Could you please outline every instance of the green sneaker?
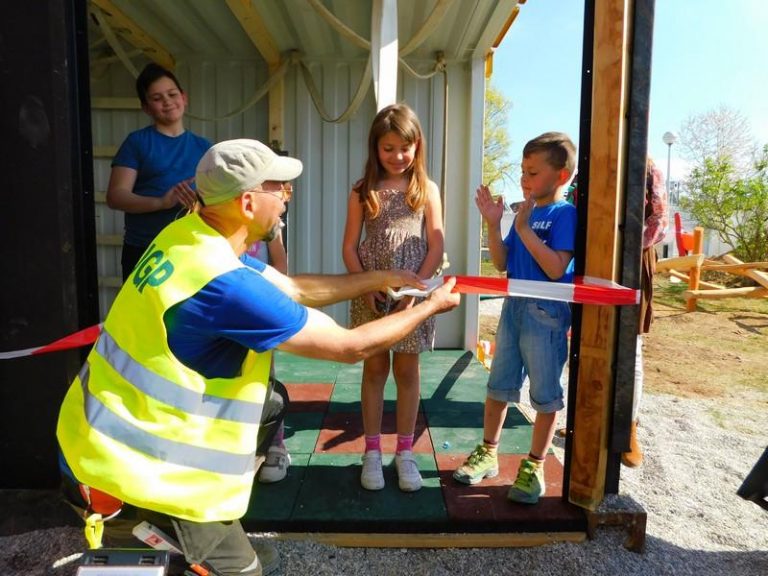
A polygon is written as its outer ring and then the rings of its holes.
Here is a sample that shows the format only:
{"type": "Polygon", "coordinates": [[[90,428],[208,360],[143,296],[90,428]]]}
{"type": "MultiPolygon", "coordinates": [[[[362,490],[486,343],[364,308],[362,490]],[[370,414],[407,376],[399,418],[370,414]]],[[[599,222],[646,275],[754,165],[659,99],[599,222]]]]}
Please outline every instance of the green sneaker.
{"type": "Polygon", "coordinates": [[[510,488],[507,495],[508,499],[515,502],[529,504],[536,504],[541,496],[545,495],[545,485],[543,465],[528,459],[522,459],[516,480],[510,488]]]}
{"type": "Polygon", "coordinates": [[[461,466],[454,472],[453,477],[456,481],[466,484],[473,485],[480,482],[485,478],[491,478],[498,475],[498,460],[496,455],[491,453],[484,445],[479,444],[461,466]]]}

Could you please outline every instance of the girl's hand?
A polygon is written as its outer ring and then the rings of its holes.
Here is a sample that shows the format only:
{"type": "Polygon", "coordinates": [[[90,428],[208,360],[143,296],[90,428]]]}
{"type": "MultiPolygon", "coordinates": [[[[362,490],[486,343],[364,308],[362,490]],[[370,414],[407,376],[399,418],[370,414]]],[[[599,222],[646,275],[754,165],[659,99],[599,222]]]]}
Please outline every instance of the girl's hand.
{"type": "Polygon", "coordinates": [[[368,308],[376,315],[380,315],[381,313],[377,305],[378,302],[384,303],[387,299],[386,294],[377,291],[375,292],[370,292],[364,295],[364,299],[368,308]]]}
{"type": "Polygon", "coordinates": [[[406,309],[410,308],[414,305],[415,299],[413,296],[404,296],[397,304],[393,311],[395,312],[399,312],[406,309]]]}
{"type": "Polygon", "coordinates": [[[504,210],[504,199],[500,195],[495,201],[488,186],[481,184],[476,191],[475,202],[482,216],[489,225],[500,225],[504,210]]]}

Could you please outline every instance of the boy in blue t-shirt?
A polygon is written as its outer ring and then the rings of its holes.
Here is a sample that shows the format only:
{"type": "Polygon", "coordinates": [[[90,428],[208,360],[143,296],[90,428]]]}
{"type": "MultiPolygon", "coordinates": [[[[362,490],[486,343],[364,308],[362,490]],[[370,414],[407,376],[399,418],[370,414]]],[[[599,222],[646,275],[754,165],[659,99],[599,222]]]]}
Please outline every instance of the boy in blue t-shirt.
{"type": "Polygon", "coordinates": [[[187,96],[172,72],[155,63],[148,63],[136,80],[136,90],[144,112],[153,120],[151,125],[130,133],[122,144],[113,160],[106,198],[109,208],[124,211],[124,234],[121,258],[122,277],[125,282],[146,249],[158,233],[187,209],[191,209],[197,200],[193,179],[198,162],[211,145],[208,140],[185,129],[184,116],[188,103],[187,96]]]}
{"type": "MultiPolygon", "coordinates": [[[[509,402],[520,402],[520,389],[527,373],[530,383],[530,401],[536,413],[529,456],[522,460],[516,480],[508,492],[508,499],[517,502],[533,504],[545,493],[544,462],[554,434],[557,412],[565,406],[560,378],[567,356],[567,334],[571,320],[570,308],[567,302],[507,296],[502,309],[496,339],[495,354],[488,383],[484,414],[484,438],[453,476],[459,483],[474,484],[498,474],[497,450],[509,402]]],[[[494,266],[500,271],[506,270],[508,278],[569,283],[573,280],[573,257],[577,219],[575,207],[563,200],[562,193],[575,167],[575,146],[565,133],[548,132],[528,142],[523,151],[521,185],[524,195],[509,234],[502,241],[500,225],[504,209],[503,198],[494,200],[487,186],[481,185],[476,192],[476,203],[487,225],[489,249],[494,266]]]]}

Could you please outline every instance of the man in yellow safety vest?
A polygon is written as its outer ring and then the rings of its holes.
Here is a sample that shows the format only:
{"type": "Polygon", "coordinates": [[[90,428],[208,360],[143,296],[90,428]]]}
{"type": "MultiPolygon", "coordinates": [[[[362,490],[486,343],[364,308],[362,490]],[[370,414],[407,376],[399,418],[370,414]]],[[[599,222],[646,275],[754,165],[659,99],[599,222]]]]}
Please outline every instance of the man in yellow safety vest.
{"type": "MultiPolygon", "coordinates": [[[[195,179],[200,208],[170,224],[155,238],[120,291],[106,319],[99,338],[61,406],[57,430],[65,488],[70,501],[96,522],[122,506],[121,520],[134,526],[143,519],[176,537],[187,562],[219,575],[253,576],[272,573],[280,564],[276,550],[265,545],[254,551],[239,521],[248,505],[256,469],[286,411],[287,396],[282,385],[269,383],[269,367],[273,348],[303,356],[353,363],[387,349],[429,316],[455,308],[460,303],[451,280],[418,305],[349,331],[316,308],[389,287],[424,286],[413,273],[401,271],[374,272],[335,276],[303,275],[288,277],[244,252],[254,241],[273,239],[280,231],[281,217],[292,194],[291,181],[301,175],[301,161],[277,154],[257,140],[240,139],[222,142],[209,149],[198,164],[195,179]]],[[[107,537],[114,525],[107,523],[107,537]]]]}

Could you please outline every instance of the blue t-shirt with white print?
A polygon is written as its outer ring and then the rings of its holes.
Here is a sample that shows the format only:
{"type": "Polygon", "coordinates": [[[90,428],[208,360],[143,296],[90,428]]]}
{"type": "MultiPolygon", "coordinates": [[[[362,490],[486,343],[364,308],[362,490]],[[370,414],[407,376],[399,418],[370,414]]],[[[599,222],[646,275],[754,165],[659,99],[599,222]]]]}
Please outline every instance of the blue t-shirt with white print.
{"type": "MultiPolygon", "coordinates": [[[[557,251],[565,251],[574,252],[577,221],[577,212],[574,206],[565,201],[561,200],[548,205],[534,208],[529,220],[530,227],[539,238],[550,248],[557,251]]],[[[573,283],[574,269],[574,261],[572,257],[561,279],[555,280],[550,279],[537,263],[523,243],[513,225],[503,243],[508,248],[507,261],[507,277],[521,280],[550,281],[565,283],[573,283]]]]}

